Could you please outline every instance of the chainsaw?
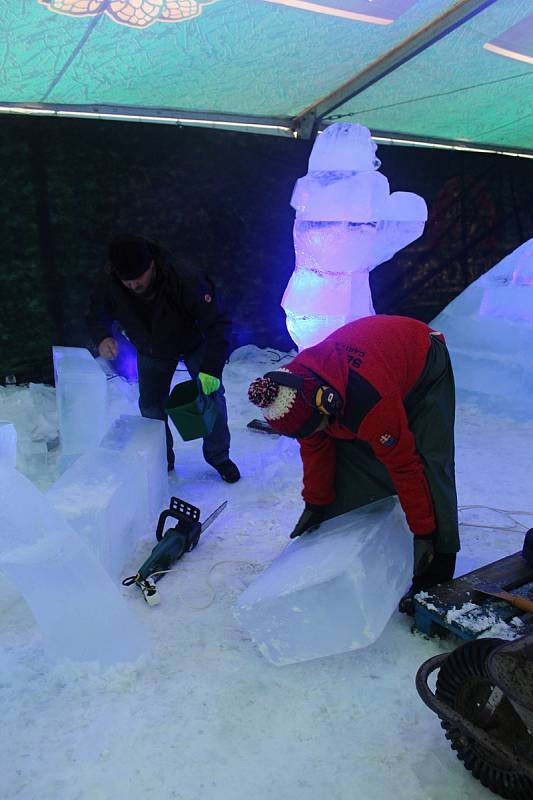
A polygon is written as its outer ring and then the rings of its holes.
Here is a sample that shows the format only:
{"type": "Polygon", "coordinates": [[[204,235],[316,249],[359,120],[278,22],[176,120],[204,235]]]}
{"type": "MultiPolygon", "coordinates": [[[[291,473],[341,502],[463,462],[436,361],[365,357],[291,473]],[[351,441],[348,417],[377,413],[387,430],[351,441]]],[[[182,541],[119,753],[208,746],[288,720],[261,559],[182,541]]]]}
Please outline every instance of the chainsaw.
{"type": "Polygon", "coordinates": [[[137,585],[140,589],[147,604],[151,606],[159,604],[160,596],[156,584],[184,554],[191,551],[197,546],[200,536],[226,507],[227,501],[223,502],[204,522],[200,522],[200,509],[176,497],[172,497],[169,508],[163,511],[160,515],[156,531],[157,543],[150,555],[139,569],[136,575],[125,578],[122,582],[123,586],[137,585]],[[177,520],[177,525],[164,531],[165,523],[169,517],[177,520]]]}

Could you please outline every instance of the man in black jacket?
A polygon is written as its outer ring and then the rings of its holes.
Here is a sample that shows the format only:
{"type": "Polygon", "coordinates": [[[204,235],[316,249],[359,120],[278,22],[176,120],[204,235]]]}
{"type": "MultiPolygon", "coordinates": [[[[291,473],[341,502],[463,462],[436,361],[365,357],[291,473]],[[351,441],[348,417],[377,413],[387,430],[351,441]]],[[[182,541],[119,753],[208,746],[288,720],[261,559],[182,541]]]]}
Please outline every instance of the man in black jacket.
{"type": "Polygon", "coordinates": [[[236,465],[229,458],[230,435],[227,422],[227,412],[221,376],[229,348],[230,320],[216,303],[214,287],[207,275],[195,274],[184,268],[177,269],[169,263],[162,248],[141,236],[125,234],[117,236],[110,242],[108,250],[109,263],[101,275],[92,295],[87,320],[89,331],[101,357],[112,360],[118,356],[118,343],[112,335],[112,321],[118,321],[137,350],[140,412],[145,417],[164,420],[166,428],[168,469],[174,468],[173,441],[165,411],[165,404],[169,394],[172,377],[180,360],[184,362],[192,378],[198,376],[205,394],[212,394],[219,412],[213,430],[203,441],[204,460],[216,469],[225,481],[233,483],[239,480],[240,474],[236,465]]]}

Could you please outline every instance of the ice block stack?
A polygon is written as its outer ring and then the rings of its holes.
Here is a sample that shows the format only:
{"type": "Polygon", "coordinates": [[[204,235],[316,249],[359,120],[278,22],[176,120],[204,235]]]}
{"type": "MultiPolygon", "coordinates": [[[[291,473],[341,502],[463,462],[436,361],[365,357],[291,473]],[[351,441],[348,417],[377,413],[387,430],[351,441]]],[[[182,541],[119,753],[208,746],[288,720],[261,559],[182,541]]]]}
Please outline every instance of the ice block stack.
{"type": "Polygon", "coordinates": [[[291,202],[296,212],[294,227],[295,270],[284,293],[281,304],[286,314],[288,332],[299,348],[312,346],[345,323],[374,313],[369,282],[369,272],[421,235],[427,218],[427,208],[423,198],[413,193],[401,192],[390,193],[388,179],[378,171],[381,162],[375,157],[376,146],[367,127],[349,123],[335,123],[327,128],[316,140],[310,157],[308,174],[296,182],[291,202]]]}
{"type": "Polygon", "coordinates": [[[28,479],[12,468],[0,465],[0,570],[19,591],[27,602],[43,635],[47,647],[53,655],[84,661],[97,661],[104,665],[136,659],[146,651],[146,640],[138,621],[127,608],[118,590],[91,551],[66,521],[51,508],[47,499],[28,479]]]}
{"type": "Polygon", "coordinates": [[[403,594],[409,586],[412,573],[412,536],[397,498],[390,497],[329,520],[318,529],[291,542],[280,556],[241,595],[235,609],[236,617],[250,634],[264,656],[274,664],[279,666],[358,649],[370,645],[379,637],[403,594]]]}
{"type": "Polygon", "coordinates": [[[53,346],[53,355],[59,430],[60,434],[62,461],[64,465],[73,462],[75,458],[93,447],[98,446],[106,431],[107,423],[107,383],[105,374],[88,350],[81,348],[53,346]]]}

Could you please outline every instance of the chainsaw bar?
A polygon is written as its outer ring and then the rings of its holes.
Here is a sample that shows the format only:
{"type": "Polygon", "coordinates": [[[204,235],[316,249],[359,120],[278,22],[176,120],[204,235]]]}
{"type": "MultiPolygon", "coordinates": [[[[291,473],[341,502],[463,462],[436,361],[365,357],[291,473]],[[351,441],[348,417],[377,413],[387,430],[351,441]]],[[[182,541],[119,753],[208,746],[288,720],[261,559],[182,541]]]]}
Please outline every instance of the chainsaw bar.
{"type": "Polygon", "coordinates": [[[228,501],[226,500],[212,512],[210,516],[203,522],[201,522],[201,530],[202,534],[205,531],[227,506],[228,501]]]}

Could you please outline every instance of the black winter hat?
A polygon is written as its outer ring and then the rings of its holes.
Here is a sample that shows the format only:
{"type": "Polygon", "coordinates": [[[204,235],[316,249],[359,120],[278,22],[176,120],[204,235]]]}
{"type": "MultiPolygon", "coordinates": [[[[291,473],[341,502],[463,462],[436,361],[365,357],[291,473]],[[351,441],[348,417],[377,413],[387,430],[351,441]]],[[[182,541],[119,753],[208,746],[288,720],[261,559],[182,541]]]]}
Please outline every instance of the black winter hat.
{"type": "Polygon", "coordinates": [[[110,242],[108,246],[108,258],[112,269],[121,280],[134,280],[148,270],[153,260],[153,256],[148,243],[142,236],[130,234],[122,234],[114,237],[110,242]]]}

